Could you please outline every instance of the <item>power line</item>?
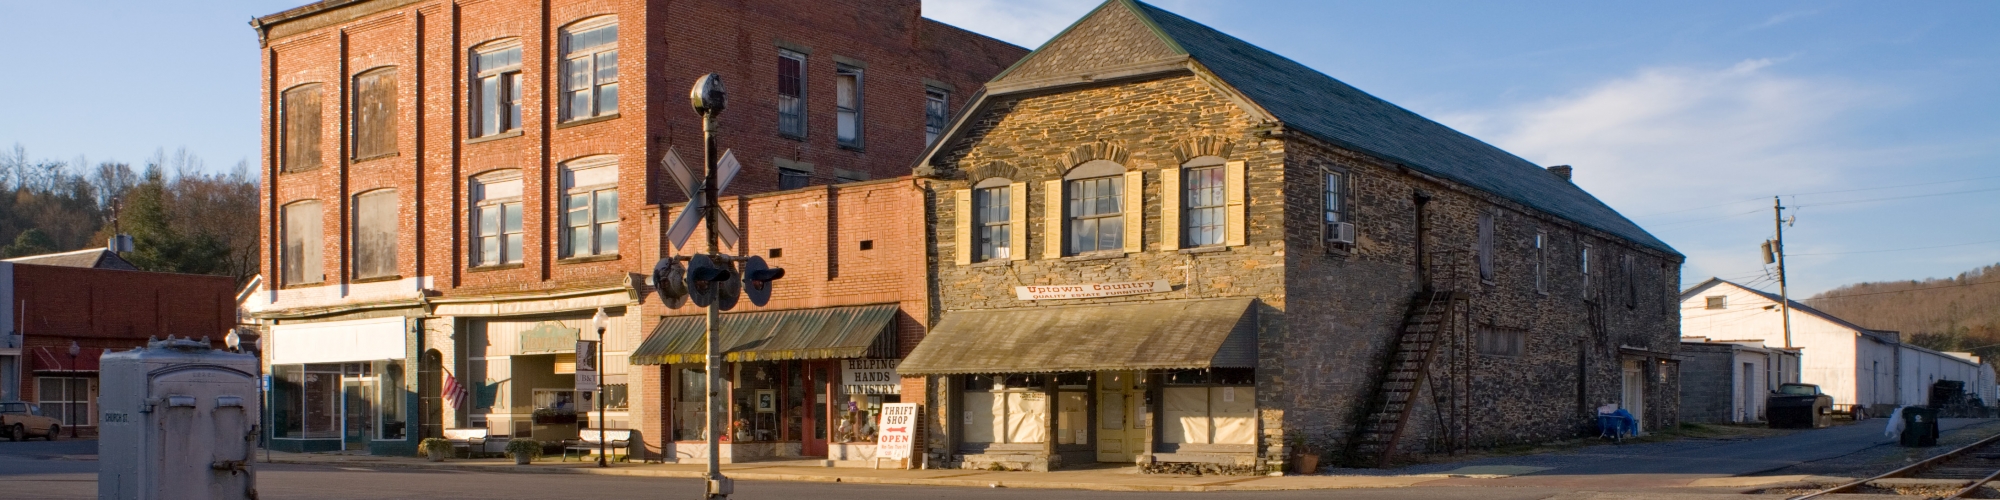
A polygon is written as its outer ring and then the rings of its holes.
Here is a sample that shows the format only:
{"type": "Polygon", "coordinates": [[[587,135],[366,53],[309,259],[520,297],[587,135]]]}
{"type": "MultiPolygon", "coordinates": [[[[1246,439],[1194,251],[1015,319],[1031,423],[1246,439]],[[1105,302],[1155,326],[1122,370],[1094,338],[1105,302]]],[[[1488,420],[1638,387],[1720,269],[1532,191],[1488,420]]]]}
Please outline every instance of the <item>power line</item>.
{"type": "Polygon", "coordinates": [[[1842,298],[1874,295],[1909,292],[1927,290],[1947,288],[1964,287],[2000,283],[2000,280],[1989,281],[1974,283],[1946,285],[1900,290],[1877,292],[1839,295],[1823,297],[1818,297],[1808,300],[1826,300],[1842,298]]]}
{"type": "Polygon", "coordinates": [[[2000,240],[1983,241],[1957,244],[1923,247],[1859,251],[1816,253],[1787,254],[1793,256],[1841,255],[1848,254],[1877,253],[1920,250],[1966,246],[2000,242],[2000,240]]]}
{"type": "Polygon", "coordinates": [[[1893,197],[1825,202],[1802,205],[1795,208],[1802,208],[1812,206],[1838,205],[1880,201],[1885,201],[1951,195],[1977,193],[1985,192],[2000,191],[2000,187],[1984,189],[1950,192],[1893,197]]]}
{"type": "MultiPolygon", "coordinates": [[[[1879,190],[1965,182],[1989,179],[2000,178],[2000,175],[1951,180],[1864,188],[1798,193],[1781,195],[1794,197],[1808,195],[1830,194],[1879,190]]],[[[1694,211],[1766,200],[1766,196],[1698,207],[1639,215],[1633,218],[1642,218],[1694,211]]]]}
{"type": "Polygon", "coordinates": [[[1752,211],[1727,215],[1719,217],[1683,221],[1660,224],[1654,224],[1652,227],[1656,228],[1686,224],[1715,221],[1764,212],[1761,208],[1752,211]]]}

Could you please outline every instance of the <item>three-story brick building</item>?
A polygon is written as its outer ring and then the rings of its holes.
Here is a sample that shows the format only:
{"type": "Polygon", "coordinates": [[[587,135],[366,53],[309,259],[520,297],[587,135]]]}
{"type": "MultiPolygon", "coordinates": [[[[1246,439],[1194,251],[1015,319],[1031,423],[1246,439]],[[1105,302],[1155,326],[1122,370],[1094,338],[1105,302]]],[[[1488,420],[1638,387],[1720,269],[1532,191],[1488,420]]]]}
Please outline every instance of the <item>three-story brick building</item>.
{"type": "Polygon", "coordinates": [[[653,393],[637,389],[627,356],[659,319],[638,313],[650,289],[642,277],[672,248],[659,237],[668,222],[655,206],[684,200],[656,165],[670,149],[699,164],[702,126],[686,102],[687,87],[702,73],[721,73],[732,95],[719,140],[745,167],[727,194],[742,194],[899,176],[981,83],[1024,54],[1026,50],[922,18],[918,1],[763,2],[630,0],[326,0],[254,20],[261,47],[264,288],[245,305],[268,328],[266,360],[275,376],[270,418],[274,448],[296,450],[360,449],[400,454],[446,427],[486,427],[495,436],[562,437],[576,425],[558,424],[593,406],[571,390],[575,340],[600,338],[588,320],[600,308],[612,317],[602,336],[608,417],[593,425],[640,428],[653,393]],[[455,402],[440,391],[449,379],[469,388],[469,397],[455,402]]]}

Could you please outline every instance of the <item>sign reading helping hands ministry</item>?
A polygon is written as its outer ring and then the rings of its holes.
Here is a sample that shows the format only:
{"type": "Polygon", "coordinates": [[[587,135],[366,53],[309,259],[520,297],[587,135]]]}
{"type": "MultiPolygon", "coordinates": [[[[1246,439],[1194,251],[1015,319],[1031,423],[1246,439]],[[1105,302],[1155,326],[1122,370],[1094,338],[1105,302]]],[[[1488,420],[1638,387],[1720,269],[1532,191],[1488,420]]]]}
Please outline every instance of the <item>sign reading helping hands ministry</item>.
{"type": "Polygon", "coordinates": [[[1166,280],[1153,280],[1149,281],[1071,285],[1030,286],[1016,286],[1017,299],[1024,300],[1081,299],[1159,293],[1171,291],[1171,287],[1166,280]]]}

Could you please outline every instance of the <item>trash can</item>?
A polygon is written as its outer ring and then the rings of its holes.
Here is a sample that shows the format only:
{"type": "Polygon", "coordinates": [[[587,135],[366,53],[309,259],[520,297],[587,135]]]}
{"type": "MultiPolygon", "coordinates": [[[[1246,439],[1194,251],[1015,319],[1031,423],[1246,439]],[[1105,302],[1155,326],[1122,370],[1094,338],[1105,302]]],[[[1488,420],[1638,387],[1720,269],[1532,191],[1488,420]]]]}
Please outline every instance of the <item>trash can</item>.
{"type": "Polygon", "coordinates": [[[1937,409],[1921,407],[1904,407],[1901,412],[1905,424],[1900,437],[1900,444],[1905,447],[1923,447],[1936,446],[1939,435],[1938,418],[1939,411],[1937,409]]]}

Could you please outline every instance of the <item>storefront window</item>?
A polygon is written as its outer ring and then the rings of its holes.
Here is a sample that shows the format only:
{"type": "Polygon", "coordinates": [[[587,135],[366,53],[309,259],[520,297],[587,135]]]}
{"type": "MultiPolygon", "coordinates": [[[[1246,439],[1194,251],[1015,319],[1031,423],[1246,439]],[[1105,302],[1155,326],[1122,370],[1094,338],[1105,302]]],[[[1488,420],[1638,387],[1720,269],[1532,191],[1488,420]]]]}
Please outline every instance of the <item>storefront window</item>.
{"type": "Polygon", "coordinates": [[[802,431],[806,406],[806,395],[807,387],[804,376],[805,370],[798,365],[787,366],[784,403],[782,410],[784,416],[785,440],[800,440],[803,435],[802,431]]]}
{"type": "Polygon", "coordinates": [[[1088,408],[1090,375],[1085,373],[1070,373],[1057,375],[1057,432],[1056,441],[1057,445],[1076,444],[1089,444],[1088,408]]]}
{"type": "Polygon", "coordinates": [[[1164,398],[1162,439],[1169,448],[1176,448],[1180,445],[1256,445],[1254,370],[1249,369],[1172,370],[1168,372],[1162,394],[1164,398]]]}
{"type": "Polygon", "coordinates": [[[603,398],[605,402],[605,409],[613,411],[623,411],[629,409],[628,396],[628,384],[619,383],[621,384],[606,384],[602,386],[603,398]]]}
{"type": "Polygon", "coordinates": [[[93,399],[91,387],[93,379],[76,377],[37,377],[37,399],[43,415],[55,419],[64,427],[92,425],[90,417],[93,413],[90,406],[93,399]]]}
{"type": "Polygon", "coordinates": [[[733,439],[740,442],[764,442],[775,441],[781,438],[779,427],[778,389],[780,377],[778,365],[772,362],[749,362],[737,365],[737,383],[733,392],[735,408],[731,430],[733,439]]]}
{"type": "Polygon", "coordinates": [[[273,435],[279,438],[301,437],[303,420],[300,412],[303,407],[301,395],[303,389],[304,375],[303,365],[274,365],[272,369],[273,386],[270,399],[273,435]]]}
{"type": "Polygon", "coordinates": [[[676,397],[674,427],[674,439],[678,441],[693,441],[706,439],[703,431],[706,427],[706,379],[705,370],[700,368],[681,368],[676,375],[676,397]]]}
{"type": "Polygon", "coordinates": [[[961,423],[965,426],[965,441],[969,443],[1010,444],[1043,443],[1047,441],[1046,422],[1048,406],[1047,394],[1043,390],[1047,379],[1041,375],[1021,375],[999,376],[967,375],[963,397],[964,411],[961,423]]]}
{"type": "Polygon", "coordinates": [[[404,366],[401,360],[376,361],[375,371],[380,377],[379,383],[380,397],[375,407],[379,410],[377,429],[379,433],[377,439],[388,440],[400,440],[405,439],[407,391],[405,387],[404,366]]]}
{"type": "Polygon", "coordinates": [[[304,378],[300,395],[302,427],[297,437],[312,439],[335,439],[341,437],[340,405],[342,372],[340,364],[304,364],[304,378]]]}

